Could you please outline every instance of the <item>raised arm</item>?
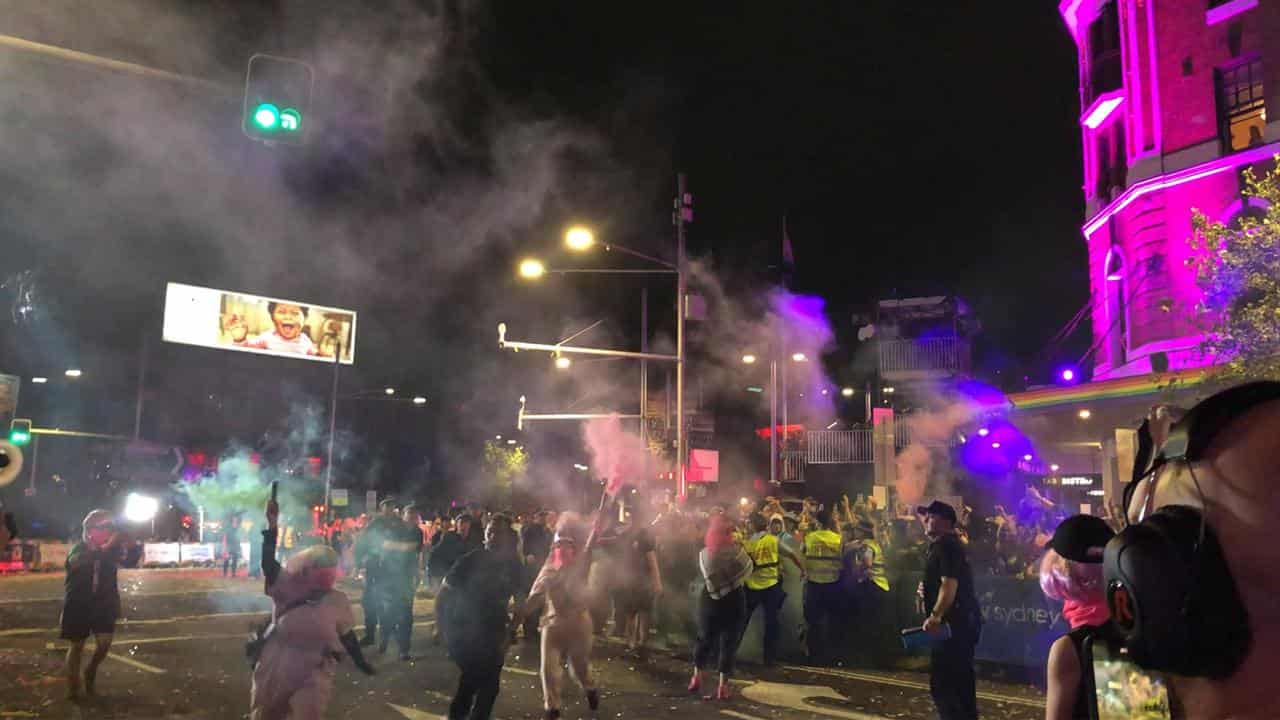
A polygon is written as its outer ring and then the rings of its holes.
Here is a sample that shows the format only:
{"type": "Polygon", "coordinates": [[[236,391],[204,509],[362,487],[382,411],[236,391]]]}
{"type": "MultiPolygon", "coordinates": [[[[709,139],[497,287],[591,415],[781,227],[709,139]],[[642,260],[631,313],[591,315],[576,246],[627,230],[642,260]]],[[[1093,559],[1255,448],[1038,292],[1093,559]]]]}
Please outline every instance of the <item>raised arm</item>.
{"type": "Polygon", "coordinates": [[[278,506],[275,500],[269,500],[266,507],[267,529],[262,532],[263,537],[262,546],[262,559],[261,564],[265,580],[264,585],[264,592],[269,594],[271,588],[277,580],[281,567],[276,558],[276,550],[278,535],[278,506]]]}

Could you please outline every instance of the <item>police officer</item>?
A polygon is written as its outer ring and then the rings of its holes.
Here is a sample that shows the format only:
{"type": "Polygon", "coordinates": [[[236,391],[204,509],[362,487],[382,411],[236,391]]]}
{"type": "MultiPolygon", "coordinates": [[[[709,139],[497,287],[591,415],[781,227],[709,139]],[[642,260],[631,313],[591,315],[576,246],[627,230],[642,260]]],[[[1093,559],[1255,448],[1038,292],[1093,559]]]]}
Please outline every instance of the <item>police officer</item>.
{"type": "MultiPolygon", "coordinates": [[[[360,645],[369,646],[374,645],[383,601],[379,584],[381,575],[383,542],[399,522],[395,501],[389,497],[379,504],[380,513],[371,519],[357,540],[354,554],[357,566],[365,568],[365,579],[361,602],[364,613],[365,633],[360,645]]],[[[384,625],[384,636],[387,631],[384,625]]]]}
{"type": "Polygon", "coordinates": [[[754,569],[746,581],[747,615],[742,627],[745,632],[757,607],[764,607],[764,629],[763,660],[766,667],[776,664],[780,624],[780,613],[786,597],[781,581],[781,558],[786,557],[799,566],[803,577],[805,562],[789,548],[781,544],[779,536],[782,531],[782,522],[780,518],[768,524],[763,515],[758,513],[751,516],[750,523],[753,534],[744,544],[744,548],[753,561],[754,569]],[[766,529],[768,525],[772,525],[771,531],[766,529]]]}
{"type": "Polygon", "coordinates": [[[930,505],[917,507],[917,513],[923,517],[926,533],[931,542],[926,554],[924,580],[921,587],[927,616],[921,628],[940,637],[931,652],[930,687],[932,697],[941,720],[976,720],[977,714],[974,656],[981,629],[981,616],[975,593],[972,574],[963,546],[955,533],[957,517],[953,507],[936,499],[930,505]]]}
{"type": "Polygon", "coordinates": [[[397,641],[401,661],[410,660],[413,598],[419,579],[423,541],[418,510],[411,504],[405,507],[399,522],[388,522],[389,530],[382,543],[381,564],[379,581],[383,630],[379,645],[379,653],[385,652],[393,635],[397,641]]]}
{"type": "Polygon", "coordinates": [[[874,524],[870,521],[862,518],[852,528],[854,540],[845,549],[845,569],[848,582],[846,586],[853,608],[860,637],[868,638],[867,649],[873,652],[863,654],[869,659],[874,659],[876,653],[886,648],[884,628],[888,627],[882,616],[888,601],[890,588],[886,572],[884,551],[874,536],[874,524]]]}
{"type": "Polygon", "coordinates": [[[842,556],[842,537],[833,530],[832,516],[828,509],[822,508],[812,513],[810,530],[806,532],[804,541],[807,576],[803,606],[803,612],[806,625],[806,642],[811,661],[819,663],[827,661],[829,651],[828,640],[836,630],[843,605],[843,596],[839,582],[842,556]]]}

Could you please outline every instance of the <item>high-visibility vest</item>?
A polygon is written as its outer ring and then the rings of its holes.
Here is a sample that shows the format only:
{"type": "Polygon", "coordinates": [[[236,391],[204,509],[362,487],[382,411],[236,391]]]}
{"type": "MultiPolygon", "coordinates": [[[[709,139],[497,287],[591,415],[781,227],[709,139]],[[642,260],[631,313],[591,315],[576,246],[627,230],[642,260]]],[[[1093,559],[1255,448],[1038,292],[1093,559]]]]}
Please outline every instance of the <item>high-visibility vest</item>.
{"type": "Polygon", "coordinates": [[[885,568],[884,555],[883,551],[878,542],[873,539],[867,539],[862,542],[863,546],[872,552],[872,563],[868,573],[869,580],[884,591],[889,591],[890,588],[885,568]]]}
{"type": "Polygon", "coordinates": [[[754,570],[746,581],[747,587],[752,590],[763,590],[776,585],[779,581],[779,542],[777,537],[768,532],[745,541],[744,546],[746,551],[754,563],[754,570]]]}
{"type": "Polygon", "coordinates": [[[842,555],[841,536],[831,530],[821,529],[808,532],[805,537],[805,546],[806,568],[809,582],[820,584],[836,583],[839,577],[842,555]]]}

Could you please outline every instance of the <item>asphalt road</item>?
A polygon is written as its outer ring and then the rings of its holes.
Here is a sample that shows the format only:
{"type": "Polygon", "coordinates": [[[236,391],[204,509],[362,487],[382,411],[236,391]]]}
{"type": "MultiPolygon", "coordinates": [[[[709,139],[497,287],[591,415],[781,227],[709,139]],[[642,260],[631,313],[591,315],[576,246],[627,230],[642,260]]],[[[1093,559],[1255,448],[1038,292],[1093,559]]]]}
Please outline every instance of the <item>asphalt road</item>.
{"type": "MultiPolygon", "coordinates": [[[[136,718],[233,719],[246,716],[250,678],[242,649],[249,625],[270,609],[259,580],[219,578],[211,571],[122,570],[121,581],[125,619],[119,624],[112,653],[99,672],[99,699],[76,704],[66,700],[61,665],[66,646],[56,638],[62,588],[61,574],[0,576],[0,718],[136,718]]],[[[708,702],[684,692],[689,670],[685,647],[655,653],[642,662],[625,656],[618,646],[608,641],[596,649],[594,663],[602,693],[601,719],[695,718],[829,720],[924,719],[934,717],[923,672],[894,673],[787,666],[771,670],[745,665],[735,683],[736,696],[728,702],[708,702]]],[[[391,655],[373,657],[379,675],[366,678],[345,661],[340,668],[330,718],[417,720],[443,717],[457,679],[457,669],[429,639],[433,618],[431,600],[421,597],[415,604],[414,659],[404,663],[391,655]]],[[[537,649],[516,644],[510,651],[495,718],[542,718],[537,649]]],[[[980,681],[979,703],[983,718],[1025,720],[1043,717],[1042,697],[1028,686],[980,681]]],[[[579,690],[567,679],[565,719],[591,717],[579,690]]],[[[358,588],[344,585],[358,607],[358,588]]]]}

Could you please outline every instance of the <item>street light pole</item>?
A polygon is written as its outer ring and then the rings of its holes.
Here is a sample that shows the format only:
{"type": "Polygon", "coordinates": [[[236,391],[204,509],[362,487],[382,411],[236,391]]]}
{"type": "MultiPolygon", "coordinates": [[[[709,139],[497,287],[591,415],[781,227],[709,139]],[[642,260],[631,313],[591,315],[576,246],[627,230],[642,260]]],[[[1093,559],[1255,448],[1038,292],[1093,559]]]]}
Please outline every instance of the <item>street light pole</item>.
{"type": "Polygon", "coordinates": [[[770,411],[770,485],[778,485],[778,442],[777,438],[778,432],[777,420],[778,404],[778,364],[775,357],[771,362],[770,411]]]}
{"type": "Polygon", "coordinates": [[[686,498],[687,434],[685,418],[685,327],[687,279],[687,268],[685,222],[692,219],[692,204],[687,192],[687,176],[683,173],[677,173],[677,196],[675,204],[675,219],[677,242],[677,335],[676,388],[677,456],[678,467],[677,498],[686,498]]]}
{"type": "Polygon", "coordinates": [[[339,376],[341,352],[339,347],[335,346],[335,357],[331,398],[331,406],[325,482],[324,503],[326,518],[332,517],[331,497],[333,458],[334,452],[336,428],[336,417],[338,405],[339,376]]]}

